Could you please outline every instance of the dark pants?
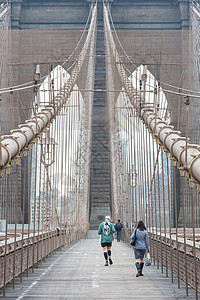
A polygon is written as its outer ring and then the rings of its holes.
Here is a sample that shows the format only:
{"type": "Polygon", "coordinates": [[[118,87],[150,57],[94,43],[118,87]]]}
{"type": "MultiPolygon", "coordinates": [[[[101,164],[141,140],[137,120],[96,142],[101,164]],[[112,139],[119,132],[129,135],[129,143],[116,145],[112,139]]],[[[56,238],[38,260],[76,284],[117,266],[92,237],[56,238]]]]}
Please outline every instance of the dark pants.
{"type": "Polygon", "coordinates": [[[121,231],[117,231],[117,241],[120,242],[121,235],[121,231]]]}

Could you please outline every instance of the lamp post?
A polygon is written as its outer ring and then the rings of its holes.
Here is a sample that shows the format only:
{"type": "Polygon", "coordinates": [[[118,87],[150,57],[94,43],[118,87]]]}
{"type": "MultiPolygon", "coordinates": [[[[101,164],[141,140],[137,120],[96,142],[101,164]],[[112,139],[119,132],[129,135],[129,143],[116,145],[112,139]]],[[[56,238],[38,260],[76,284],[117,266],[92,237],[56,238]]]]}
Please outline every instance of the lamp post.
{"type": "Polygon", "coordinates": [[[41,162],[44,166],[46,172],[47,178],[46,198],[46,225],[49,229],[49,209],[48,190],[48,182],[50,185],[50,182],[48,168],[54,164],[55,160],[55,149],[56,143],[54,139],[49,137],[49,129],[46,133],[46,136],[43,138],[41,138],[41,162]]]}
{"type": "MultiPolygon", "coordinates": [[[[134,205],[133,201],[134,197],[134,188],[136,188],[137,184],[137,173],[135,167],[134,169],[134,165],[132,165],[132,169],[130,171],[129,169],[128,178],[128,183],[131,188],[131,194],[132,192],[131,199],[131,231],[133,227],[134,211],[134,205]]],[[[137,210],[137,205],[136,208],[137,210]]]]}
{"type": "Polygon", "coordinates": [[[130,187],[135,188],[137,184],[137,175],[138,175],[135,169],[134,170],[134,166],[132,164],[132,168],[133,169],[129,170],[128,176],[128,180],[129,186],[132,186],[130,187]]]}
{"type": "Polygon", "coordinates": [[[40,79],[40,65],[36,65],[34,74],[33,78],[34,76],[34,80],[35,84],[33,88],[33,92],[35,93],[34,106],[35,104],[34,110],[35,108],[35,113],[37,112],[39,105],[39,99],[38,86],[38,82],[40,79]]]}

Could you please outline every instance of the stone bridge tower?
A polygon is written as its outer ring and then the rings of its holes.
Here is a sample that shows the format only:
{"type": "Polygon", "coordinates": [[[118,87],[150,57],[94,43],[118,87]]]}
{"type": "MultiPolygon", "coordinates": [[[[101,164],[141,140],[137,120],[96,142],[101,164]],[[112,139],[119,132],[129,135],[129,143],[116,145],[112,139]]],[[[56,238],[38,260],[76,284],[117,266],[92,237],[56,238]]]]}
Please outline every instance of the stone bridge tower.
{"type": "MultiPolygon", "coordinates": [[[[187,88],[189,83],[188,74],[189,64],[188,60],[189,48],[189,0],[108,0],[111,10],[114,23],[124,49],[132,58],[136,65],[147,64],[149,69],[156,78],[173,85],[187,88]]],[[[27,66],[29,62],[31,70],[36,60],[49,61],[51,54],[50,46],[51,40],[55,39],[58,45],[66,43],[64,35],[65,30],[79,30],[83,28],[88,16],[90,6],[93,0],[22,0],[12,0],[12,49],[13,71],[15,82],[27,81],[27,66]],[[44,38],[49,44],[49,49],[45,46],[44,52],[44,38]],[[34,59],[30,59],[31,52],[34,59]]],[[[91,184],[91,214],[94,214],[91,218],[94,229],[106,213],[111,213],[110,184],[110,170],[108,142],[108,133],[104,128],[105,92],[95,96],[93,122],[93,150],[92,159],[95,158],[95,154],[102,148],[104,152],[101,162],[105,168],[94,172],[95,166],[91,164],[91,173],[93,177],[91,184]],[[102,192],[100,181],[106,187],[106,191],[102,192]],[[99,112],[101,112],[102,119],[98,121],[99,112]],[[98,143],[95,139],[95,134],[99,135],[98,143]],[[103,193],[99,199],[98,193],[103,193]],[[95,207],[98,212],[94,213],[95,207]]],[[[98,26],[97,47],[100,56],[96,61],[95,87],[105,89],[105,64],[103,34],[103,20],[99,14],[98,26]]],[[[171,120],[176,128],[184,128],[184,109],[178,108],[178,100],[172,95],[168,95],[171,112],[171,120]]],[[[23,122],[28,116],[25,112],[18,114],[16,123],[23,122]]],[[[22,94],[21,99],[22,103],[31,103],[32,97],[22,94]]],[[[57,49],[57,58],[63,59],[66,54],[64,49],[57,49]]],[[[98,5],[101,10],[103,0],[98,0],[98,5]]],[[[191,124],[191,134],[193,125],[191,124]]]]}

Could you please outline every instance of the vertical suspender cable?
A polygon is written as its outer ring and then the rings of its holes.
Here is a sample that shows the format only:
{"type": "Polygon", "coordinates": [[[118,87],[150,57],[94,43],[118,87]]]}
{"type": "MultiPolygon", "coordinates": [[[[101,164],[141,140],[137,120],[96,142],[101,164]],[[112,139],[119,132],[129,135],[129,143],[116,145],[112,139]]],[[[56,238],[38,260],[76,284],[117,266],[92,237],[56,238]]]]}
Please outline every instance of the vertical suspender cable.
{"type": "Polygon", "coordinates": [[[193,249],[194,265],[194,283],[196,298],[196,300],[198,300],[198,290],[197,273],[197,265],[196,252],[196,248],[195,231],[195,222],[194,205],[194,193],[193,195],[194,191],[194,187],[195,186],[191,185],[191,196],[192,212],[192,223],[193,237],[192,235],[193,239],[193,249]]]}
{"type": "Polygon", "coordinates": [[[177,162],[173,161],[173,171],[174,187],[174,199],[175,215],[175,222],[174,226],[175,224],[176,234],[176,253],[177,269],[178,284],[178,288],[180,288],[180,279],[179,264],[180,266],[179,259],[179,251],[178,234],[178,221],[177,204],[177,198],[176,187],[177,189],[176,184],[176,163],[177,162]]]}
{"type": "Polygon", "coordinates": [[[165,180],[164,175],[165,177],[164,168],[164,155],[163,150],[161,147],[161,151],[162,167],[162,181],[163,197],[163,205],[164,221],[164,235],[165,239],[164,237],[165,243],[165,258],[164,262],[165,260],[166,272],[166,277],[168,277],[168,266],[167,251],[168,253],[167,246],[166,229],[166,210],[165,193],[165,180]]]}
{"type": "MultiPolygon", "coordinates": [[[[38,220],[37,237],[37,259],[36,266],[38,269],[38,265],[40,258],[39,253],[39,249],[41,249],[42,241],[41,243],[40,235],[41,217],[41,196],[42,178],[42,137],[40,140],[40,155],[39,172],[39,192],[38,207],[38,211],[37,216],[38,220]]],[[[41,263],[42,261],[42,251],[41,253],[41,263]]],[[[35,149],[37,147],[36,143],[35,145],[35,149]]],[[[33,241],[34,243],[34,238],[33,241]]]]}
{"type": "Polygon", "coordinates": [[[181,180],[181,189],[182,201],[183,217],[183,226],[184,242],[184,250],[185,266],[185,273],[186,289],[186,294],[188,297],[188,267],[187,256],[187,252],[186,235],[186,231],[185,208],[185,198],[184,193],[183,180],[184,172],[180,172],[181,180]]]}
{"type": "Polygon", "coordinates": [[[171,201],[170,184],[170,177],[169,173],[170,175],[169,168],[169,153],[166,153],[167,159],[167,182],[168,188],[167,192],[168,190],[167,196],[168,200],[169,216],[169,226],[170,242],[170,255],[171,271],[171,280],[173,284],[173,255],[172,244],[172,240],[171,223],[171,201]]]}
{"type": "MultiPolygon", "coordinates": [[[[28,237],[27,254],[27,260],[26,275],[28,278],[29,268],[29,260],[30,250],[29,252],[30,248],[30,230],[31,214],[31,189],[32,173],[32,145],[29,147],[31,147],[30,152],[31,150],[30,157],[30,170],[29,187],[28,204],[28,237]]],[[[34,252],[34,242],[33,244],[33,254],[34,252]]]]}
{"type": "MultiPolygon", "coordinates": [[[[35,151],[35,166],[34,183],[34,205],[33,226],[33,248],[32,265],[32,272],[34,272],[35,256],[35,239],[36,225],[37,207],[36,197],[37,189],[37,178],[38,158],[38,153],[37,149],[38,149],[37,143],[37,139],[34,147],[35,151]]],[[[38,237],[38,243],[39,241],[39,235],[38,237]]],[[[38,251],[38,248],[37,249],[38,251]]],[[[37,255],[36,256],[37,258],[37,255]]]]}
{"type": "Polygon", "coordinates": [[[26,174],[27,158],[27,151],[24,151],[24,166],[23,189],[23,193],[22,200],[23,198],[22,219],[22,224],[21,241],[21,269],[20,278],[20,282],[22,282],[23,267],[24,261],[24,231],[25,215],[25,200],[26,184],[26,174]]]}
{"type": "Polygon", "coordinates": [[[9,204],[10,204],[9,197],[10,187],[9,183],[10,179],[10,167],[8,167],[6,171],[7,175],[7,180],[6,197],[6,223],[5,240],[5,247],[4,264],[4,284],[3,291],[3,295],[4,297],[6,292],[7,276],[7,254],[8,246],[7,248],[8,232],[8,228],[9,218],[8,220],[9,204]]]}
{"type": "Polygon", "coordinates": [[[13,289],[15,286],[15,282],[16,266],[16,245],[17,231],[18,215],[18,195],[19,179],[19,168],[20,160],[19,157],[16,161],[16,186],[15,203],[15,226],[14,243],[14,249],[13,266],[13,289]]]}
{"type": "MultiPolygon", "coordinates": [[[[158,202],[159,218],[159,222],[160,236],[159,241],[160,239],[160,253],[161,267],[161,271],[163,274],[163,257],[162,240],[162,236],[161,219],[161,207],[160,190],[160,169],[159,158],[159,154],[158,157],[157,168],[157,172],[158,184],[157,182],[158,190],[158,202]]],[[[157,152],[158,150],[158,145],[157,147],[157,152]]],[[[159,259],[159,257],[156,258],[159,259]]]]}

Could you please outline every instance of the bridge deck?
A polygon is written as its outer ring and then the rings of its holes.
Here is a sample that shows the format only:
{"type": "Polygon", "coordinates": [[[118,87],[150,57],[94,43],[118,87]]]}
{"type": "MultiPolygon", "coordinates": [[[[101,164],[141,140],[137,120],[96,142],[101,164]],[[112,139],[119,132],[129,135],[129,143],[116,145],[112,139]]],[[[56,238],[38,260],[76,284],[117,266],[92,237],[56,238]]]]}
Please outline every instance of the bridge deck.
{"type": "Polygon", "coordinates": [[[123,243],[118,243],[114,240],[112,251],[114,265],[107,267],[104,266],[104,260],[96,231],[90,231],[87,239],[80,241],[67,249],[63,249],[59,251],[42,265],[27,277],[24,276],[22,285],[19,283],[19,279],[16,279],[16,285],[15,289],[8,285],[6,292],[6,299],[109,299],[190,299],[194,299],[195,295],[193,290],[189,288],[189,297],[185,297],[185,292],[184,283],[181,283],[181,288],[177,289],[177,282],[171,283],[171,279],[166,277],[155,266],[145,267],[144,272],[145,276],[137,278],[135,276],[136,272],[134,264],[133,251],[123,243]]]}

